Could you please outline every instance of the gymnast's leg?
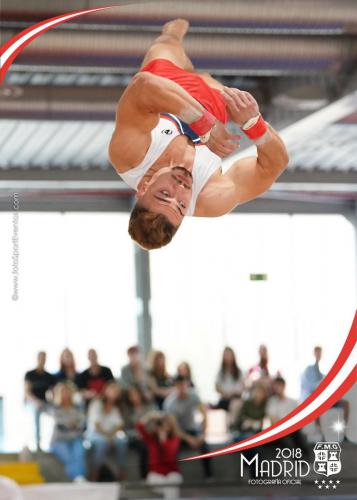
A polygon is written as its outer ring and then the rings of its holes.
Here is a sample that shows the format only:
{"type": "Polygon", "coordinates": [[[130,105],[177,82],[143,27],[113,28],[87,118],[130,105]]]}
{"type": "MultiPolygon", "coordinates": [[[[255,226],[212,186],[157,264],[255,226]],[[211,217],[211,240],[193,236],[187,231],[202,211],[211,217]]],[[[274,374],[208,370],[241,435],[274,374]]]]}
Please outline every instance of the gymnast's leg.
{"type": "Polygon", "coordinates": [[[215,79],[207,72],[196,72],[192,62],[185,52],[182,43],[183,39],[187,32],[190,24],[184,19],[176,19],[165,24],[159,37],[155,39],[145,56],[141,67],[143,67],[153,60],[158,58],[167,59],[179,67],[189,72],[196,73],[211,87],[219,90],[223,90],[223,85],[215,79]]]}
{"type": "Polygon", "coordinates": [[[167,59],[179,67],[187,71],[194,72],[194,66],[184,50],[182,43],[183,39],[186,34],[189,27],[188,21],[181,19],[177,19],[164,24],[161,35],[155,39],[145,56],[141,67],[143,67],[153,60],[158,58],[167,59]]]}

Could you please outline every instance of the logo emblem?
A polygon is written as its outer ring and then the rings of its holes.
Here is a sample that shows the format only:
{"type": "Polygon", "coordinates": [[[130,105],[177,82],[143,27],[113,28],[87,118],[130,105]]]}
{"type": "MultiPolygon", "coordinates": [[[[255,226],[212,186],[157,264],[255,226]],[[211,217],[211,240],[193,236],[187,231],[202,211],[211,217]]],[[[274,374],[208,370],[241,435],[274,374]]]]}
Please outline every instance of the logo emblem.
{"type": "Polygon", "coordinates": [[[317,442],[314,448],[315,459],[314,464],[314,471],[318,474],[323,475],[327,477],[331,475],[338,474],[341,470],[341,460],[340,462],[341,448],[339,442],[317,442]]]}
{"type": "Polygon", "coordinates": [[[161,131],[161,133],[165,133],[167,135],[172,135],[172,133],[173,133],[171,129],[165,129],[161,131]]]}

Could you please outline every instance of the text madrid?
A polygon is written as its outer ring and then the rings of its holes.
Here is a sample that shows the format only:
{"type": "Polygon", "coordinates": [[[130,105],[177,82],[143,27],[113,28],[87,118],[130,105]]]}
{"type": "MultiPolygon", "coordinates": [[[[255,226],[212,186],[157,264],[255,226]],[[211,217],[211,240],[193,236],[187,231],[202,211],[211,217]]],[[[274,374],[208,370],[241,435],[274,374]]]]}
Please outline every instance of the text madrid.
{"type": "Polygon", "coordinates": [[[293,461],[287,460],[261,460],[260,462],[258,452],[251,460],[247,459],[242,453],[240,456],[240,473],[242,477],[244,474],[244,464],[255,468],[254,472],[256,477],[269,477],[269,478],[281,476],[286,477],[304,477],[308,475],[310,471],[310,464],[304,460],[297,460],[293,461]]]}

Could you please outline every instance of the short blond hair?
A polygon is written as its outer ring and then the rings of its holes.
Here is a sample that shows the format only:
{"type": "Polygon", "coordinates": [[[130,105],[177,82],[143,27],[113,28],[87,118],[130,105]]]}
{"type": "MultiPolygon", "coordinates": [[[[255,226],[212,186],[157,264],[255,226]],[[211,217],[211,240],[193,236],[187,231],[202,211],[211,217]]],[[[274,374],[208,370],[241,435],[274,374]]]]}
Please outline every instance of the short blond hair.
{"type": "Polygon", "coordinates": [[[62,404],[62,391],[64,388],[68,390],[70,392],[72,404],[73,404],[73,400],[76,389],[75,385],[70,381],[65,381],[67,382],[61,382],[57,383],[53,390],[53,403],[57,406],[61,406],[62,404]]]}

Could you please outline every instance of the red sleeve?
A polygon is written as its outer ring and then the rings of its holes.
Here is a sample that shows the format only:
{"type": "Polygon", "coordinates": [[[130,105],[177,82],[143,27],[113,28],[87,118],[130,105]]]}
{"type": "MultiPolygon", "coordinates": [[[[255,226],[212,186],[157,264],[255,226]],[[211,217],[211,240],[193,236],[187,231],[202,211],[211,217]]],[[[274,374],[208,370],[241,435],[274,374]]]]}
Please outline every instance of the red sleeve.
{"type": "Polygon", "coordinates": [[[151,436],[146,430],[145,426],[142,422],[138,422],[136,425],[136,427],[138,431],[142,437],[145,441],[149,441],[151,440],[151,436]]]}

